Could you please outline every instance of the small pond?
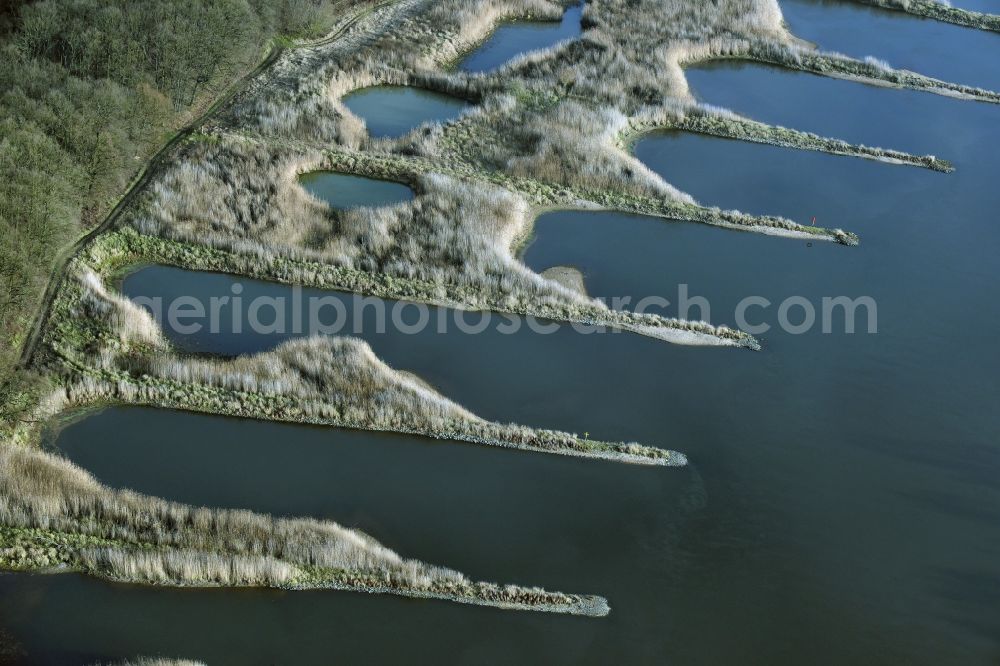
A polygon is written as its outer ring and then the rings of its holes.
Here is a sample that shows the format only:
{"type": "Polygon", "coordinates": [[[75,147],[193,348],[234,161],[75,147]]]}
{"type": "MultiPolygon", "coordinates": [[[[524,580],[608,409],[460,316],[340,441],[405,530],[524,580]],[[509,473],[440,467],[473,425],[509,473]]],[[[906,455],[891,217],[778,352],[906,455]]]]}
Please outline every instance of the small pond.
{"type": "Polygon", "coordinates": [[[300,175],[299,180],[300,185],[314,196],[324,201],[332,208],[339,210],[369,206],[374,207],[391,205],[411,200],[414,194],[411,188],[400,183],[329,171],[315,171],[300,175]]]}
{"type": "Polygon", "coordinates": [[[451,96],[427,90],[405,86],[375,86],[350,93],[342,100],[351,112],[364,119],[370,135],[377,138],[398,138],[425,123],[447,122],[457,117],[470,106],[464,101],[451,96]]]}
{"type": "Polygon", "coordinates": [[[562,41],[579,37],[582,31],[581,22],[583,3],[567,8],[560,22],[551,22],[523,21],[499,26],[485,42],[462,60],[458,69],[475,73],[492,70],[520,55],[549,47],[562,41]]]}

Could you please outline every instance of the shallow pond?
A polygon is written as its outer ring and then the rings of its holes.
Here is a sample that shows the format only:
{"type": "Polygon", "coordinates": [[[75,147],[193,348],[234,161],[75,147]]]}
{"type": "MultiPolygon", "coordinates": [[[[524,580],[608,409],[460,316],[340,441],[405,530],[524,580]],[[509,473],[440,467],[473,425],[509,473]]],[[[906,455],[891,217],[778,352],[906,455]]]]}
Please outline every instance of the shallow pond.
{"type": "Polygon", "coordinates": [[[582,31],[581,22],[583,3],[567,8],[560,22],[519,22],[499,26],[487,40],[459,63],[459,69],[470,72],[484,72],[497,68],[517,56],[552,46],[563,40],[579,37],[582,31]]]}
{"type": "Polygon", "coordinates": [[[1000,4],[995,0],[957,0],[951,4],[954,6],[969,10],[995,14],[1000,13],[1000,4]]]}
{"type": "MultiPolygon", "coordinates": [[[[110,410],[68,427],[58,443],[108,483],[146,488],[185,499],[331,517],[362,528],[405,554],[458,568],[475,577],[605,594],[613,612],[602,620],[512,612],[349,593],[142,589],[67,576],[0,575],[0,626],[24,645],[32,664],[88,663],[144,654],[171,654],[219,664],[366,662],[451,663],[741,663],[906,663],[951,664],[992,663],[1000,651],[1000,462],[996,331],[1000,329],[1000,285],[996,279],[1000,107],[739,65],[691,71],[692,87],[705,99],[758,118],[871,144],[937,154],[957,163],[954,174],[684,135],[654,136],[636,146],[641,159],[704,203],[791,216],[859,232],[862,245],[850,248],[607,213],[554,213],[541,218],[525,259],[531,266],[578,265],[594,295],[664,296],[674,302],[679,283],[710,301],[712,320],[727,322],[740,298],[759,294],[776,305],[789,297],[872,296],[878,304],[878,334],[811,331],[798,335],[781,330],[773,307],[752,309],[750,319],[772,323],[761,352],[677,347],[630,335],[580,334],[565,326],[550,334],[364,335],[394,365],[414,370],[483,416],[664,445],[689,454],[688,469],[649,469],[400,437],[127,409],[110,410]]],[[[149,268],[124,283],[130,295],[231,293],[231,278],[149,268]]],[[[187,348],[235,353],[271,347],[284,336],[225,332],[176,339],[187,348]]]]}
{"type": "Polygon", "coordinates": [[[369,134],[374,137],[399,138],[424,123],[446,122],[459,116],[469,105],[464,101],[454,97],[418,88],[402,86],[377,86],[359,90],[344,97],[344,104],[355,114],[365,120],[369,134]]]}
{"type": "Polygon", "coordinates": [[[968,10],[995,14],[1000,13],[1000,3],[996,0],[955,0],[951,2],[952,6],[968,10]]]}
{"type": "Polygon", "coordinates": [[[340,210],[369,206],[373,207],[390,205],[410,200],[415,196],[411,188],[400,183],[328,171],[316,171],[303,174],[299,178],[300,185],[314,196],[326,202],[330,207],[340,210]]]}

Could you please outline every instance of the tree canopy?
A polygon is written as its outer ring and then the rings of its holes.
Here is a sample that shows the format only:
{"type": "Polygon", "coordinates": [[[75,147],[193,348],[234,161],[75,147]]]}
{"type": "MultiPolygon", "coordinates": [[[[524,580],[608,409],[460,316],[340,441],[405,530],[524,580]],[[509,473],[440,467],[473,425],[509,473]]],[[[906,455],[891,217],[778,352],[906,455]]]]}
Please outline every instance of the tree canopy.
{"type": "Polygon", "coordinates": [[[0,355],[0,370],[4,375],[18,354],[57,253],[107,212],[143,163],[197,101],[253,66],[267,41],[278,35],[309,36],[319,34],[340,3],[333,0],[40,0],[8,3],[0,13],[0,333],[5,343],[0,355]]]}

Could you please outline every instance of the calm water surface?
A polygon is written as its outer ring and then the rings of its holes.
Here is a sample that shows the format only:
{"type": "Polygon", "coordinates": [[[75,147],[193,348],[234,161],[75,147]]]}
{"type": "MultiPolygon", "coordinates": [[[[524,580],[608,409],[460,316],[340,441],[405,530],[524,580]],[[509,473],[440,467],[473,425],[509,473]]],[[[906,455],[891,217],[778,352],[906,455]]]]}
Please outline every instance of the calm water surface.
{"type": "MultiPolygon", "coordinates": [[[[639,158],[705,203],[785,215],[857,231],[862,245],[849,248],[620,215],[555,213],[542,218],[524,260],[536,268],[575,263],[596,295],[674,295],[679,281],[710,300],[713,320],[726,322],[740,297],[870,295],[878,301],[878,335],[766,332],[763,352],[676,347],[629,335],[581,335],[564,326],[552,335],[367,335],[392,364],[416,370],[484,416],[654,443],[685,451],[693,463],[688,469],[654,470],[399,437],[130,409],[109,410],[67,428],[56,444],[107,482],[194,502],[330,517],[361,528],[408,555],[453,566],[477,577],[607,595],[613,614],[601,620],[520,613],[347,593],[167,590],[112,585],[75,576],[0,576],[0,625],[21,642],[34,663],[86,663],[141,654],[179,655],[218,664],[366,662],[449,663],[871,663],[990,664],[1000,659],[1000,416],[995,408],[1000,378],[994,335],[1000,327],[1000,286],[996,278],[1000,108],[742,65],[692,71],[692,86],[705,99],[758,118],[866,143],[937,154],[957,163],[955,175],[679,134],[651,137],[636,147],[639,158]]],[[[125,283],[130,295],[176,292],[215,293],[231,288],[227,278],[151,268],[125,283]]],[[[188,348],[231,353],[269,348],[281,337],[220,335],[178,340],[188,348]]]]}
{"type": "Polygon", "coordinates": [[[433,122],[446,122],[459,116],[469,106],[465,101],[446,95],[417,88],[402,86],[377,86],[359,90],[344,97],[344,104],[355,114],[365,120],[369,134],[374,137],[398,138],[424,123],[433,122]]]}
{"type": "MultiPolygon", "coordinates": [[[[817,44],[825,50],[836,51],[860,58],[872,56],[887,62],[892,66],[951,81],[995,90],[1000,89],[1000,33],[977,30],[841,0],[781,0],[780,4],[786,21],[793,34],[817,44]]],[[[988,0],[997,12],[997,0],[988,0]]]]}
{"type": "Polygon", "coordinates": [[[317,171],[304,174],[299,178],[299,182],[309,193],[326,202],[334,209],[346,209],[367,206],[384,206],[407,201],[413,198],[413,191],[405,185],[399,183],[328,171],[317,171]]]}
{"type": "Polygon", "coordinates": [[[485,43],[470,54],[459,64],[459,69],[470,72],[485,72],[496,68],[519,55],[549,47],[561,41],[578,37],[581,33],[581,19],[583,8],[583,3],[567,8],[560,22],[520,22],[500,26],[485,43]]]}
{"type": "Polygon", "coordinates": [[[996,14],[1000,12],[1000,2],[997,0],[954,0],[951,4],[956,7],[970,10],[996,14]]]}

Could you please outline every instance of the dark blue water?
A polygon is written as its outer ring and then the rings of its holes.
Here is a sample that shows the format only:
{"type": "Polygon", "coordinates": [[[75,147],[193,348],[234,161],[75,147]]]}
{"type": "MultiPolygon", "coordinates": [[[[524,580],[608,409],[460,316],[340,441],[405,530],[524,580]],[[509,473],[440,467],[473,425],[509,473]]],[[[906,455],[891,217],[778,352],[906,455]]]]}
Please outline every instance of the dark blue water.
{"type": "MultiPolygon", "coordinates": [[[[602,500],[627,483],[674,505],[682,505],[687,495],[699,492],[696,475],[646,473],[631,466],[594,464],[548,455],[524,468],[515,452],[424,438],[363,431],[262,422],[141,408],[112,408],[71,425],[59,435],[58,449],[106,483],[198,505],[250,509],[285,516],[314,516],[359,528],[406,554],[461,564],[480,577],[501,576],[511,580],[528,580],[534,572],[552,580],[551,571],[536,569],[529,559],[539,552],[523,533],[539,534],[543,542],[566,543],[582,537],[591,519],[611,522],[624,505],[602,500]],[[568,521],[561,507],[581,495],[591,496],[584,514],[568,521]],[[510,559],[521,560],[494,567],[496,542],[501,536],[514,542],[504,549],[510,559]],[[467,539],[455,535],[479,533],[484,523],[490,525],[495,537],[467,539]],[[470,505],[468,511],[441,511],[441,507],[457,500],[470,505]],[[517,493],[508,492],[509,478],[519,478],[517,493]],[[521,517],[534,510],[538,516],[526,526],[521,517]],[[122,437],[122,433],[146,432],[141,439],[122,437]],[[560,478],[558,488],[546,483],[545,478],[560,478]],[[547,536],[561,523],[569,530],[547,536]],[[424,472],[436,468],[443,472],[425,477],[424,472]]],[[[575,582],[569,576],[561,584],[579,587],[591,584],[585,576],[575,582]]],[[[682,522],[685,512],[681,509],[673,519],[682,522]]]]}
{"type": "MultiPolygon", "coordinates": [[[[476,577],[605,594],[613,609],[606,619],[568,618],[345,593],[167,590],[111,585],[74,576],[0,576],[0,625],[24,644],[34,663],[80,663],[157,653],[204,659],[213,664],[348,663],[858,663],[991,664],[1000,659],[1000,416],[995,408],[1000,370],[994,339],[1000,325],[995,259],[1000,252],[998,107],[748,66],[724,66],[691,72],[692,86],[705,99],[755,117],[857,141],[941,155],[959,167],[951,174],[699,137],[664,135],[639,144],[638,156],[704,203],[806,218],[859,232],[862,245],[850,248],[635,217],[559,212],[542,218],[525,259],[534,266],[578,264],[596,294],[673,295],[680,282],[712,303],[712,319],[723,321],[743,296],[762,295],[776,305],[790,296],[871,295],[878,303],[878,334],[785,333],[764,308],[751,318],[772,323],[761,352],[677,347],[629,335],[581,335],[564,326],[555,334],[408,336],[372,344],[394,364],[432,374],[432,384],[486,416],[668,446],[689,454],[690,468],[655,470],[447,443],[146,411],[112,410],[70,427],[58,442],[110,483],[146,487],[188,499],[331,516],[364,529],[409,555],[457,567],[476,577]],[[168,456],[173,443],[150,431],[177,433],[176,460],[168,456]],[[164,474],[142,468],[147,453],[164,474]],[[212,481],[231,473],[240,464],[239,480],[212,481]]],[[[133,293],[231,290],[229,282],[162,271],[125,285],[133,293]]],[[[282,337],[225,335],[215,348],[230,352],[271,347],[282,337]]],[[[185,343],[204,350],[214,343],[199,337],[185,343]]]]}
{"type": "Polygon", "coordinates": [[[399,138],[424,123],[446,122],[459,116],[469,106],[466,102],[450,96],[422,89],[400,86],[376,86],[351,93],[344,98],[344,104],[355,114],[364,119],[370,136],[377,137],[399,138]]]}
{"type": "MultiPolygon", "coordinates": [[[[937,78],[994,90],[1000,89],[1000,34],[967,28],[943,22],[916,17],[900,12],[881,9],[843,0],[781,0],[782,12],[793,34],[817,44],[825,50],[841,52],[859,58],[870,56],[886,61],[894,67],[911,70],[937,78]],[[864,29],[858,29],[859,24],[864,24],[864,29]]],[[[995,11],[1000,11],[995,0],[989,0],[995,11]]]]}
{"type": "Polygon", "coordinates": [[[581,22],[583,3],[567,8],[560,22],[520,22],[500,26],[483,44],[461,61],[459,69],[470,72],[485,72],[496,68],[520,55],[552,46],[563,40],[577,38],[582,33],[581,22]]]}
{"type": "MultiPolygon", "coordinates": [[[[592,294],[673,295],[680,282],[712,303],[714,320],[729,323],[737,302],[747,296],[765,296],[773,305],[796,295],[817,303],[824,295],[871,296],[878,302],[878,335],[825,335],[819,330],[796,336],[776,328],[763,335],[767,359],[739,393],[741,402],[760,392],[773,398],[773,407],[751,415],[741,405],[726,409],[727,418],[744,421],[747,431],[769,430],[789,445],[786,453],[769,461],[788,475],[778,484],[786,490],[802,482],[798,516],[786,525],[789,534],[811,524],[810,550],[827,590],[803,597],[803,604],[853,605],[859,624],[845,641],[869,646],[865,661],[987,663],[1000,654],[1000,527],[998,419],[991,407],[1000,387],[993,334],[1000,326],[1000,285],[993,275],[1000,234],[992,223],[1000,198],[994,183],[1000,171],[996,128],[1000,109],[756,67],[725,65],[691,71],[692,86],[703,99],[766,120],[854,140],[947,156],[959,169],[951,175],[683,134],[664,134],[640,142],[635,154],[671,182],[706,203],[849,228],[862,235],[859,249],[763,237],[615,214],[554,213],[541,218],[525,261],[538,270],[563,263],[581,267],[592,294]],[[799,402],[813,425],[800,433],[787,421],[791,401],[799,402]],[[793,450],[812,449],[809,469],[795,467],[793,450]],[[844,474],[839,480],[827,475],[836,468],[844,474]]],[[[712,366],[705,383],[734,387],[712,366]]],[[[775,324],[775,313],[757,309],[754,320],[775,324]]],[[[821,660],[837,663],[827,652],[821,660]]]]}
{"type": "Polygon", "coordinates": [[[412,190],[404,184],[328,171],[317,171],[300,175],[299,182],[309,193],[326,202],[333,208],[342,210],[352,208],[368,206],[384,206],[411,200],[414,196],[412,190]]]}

